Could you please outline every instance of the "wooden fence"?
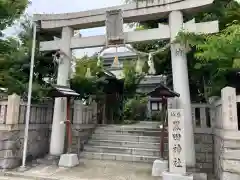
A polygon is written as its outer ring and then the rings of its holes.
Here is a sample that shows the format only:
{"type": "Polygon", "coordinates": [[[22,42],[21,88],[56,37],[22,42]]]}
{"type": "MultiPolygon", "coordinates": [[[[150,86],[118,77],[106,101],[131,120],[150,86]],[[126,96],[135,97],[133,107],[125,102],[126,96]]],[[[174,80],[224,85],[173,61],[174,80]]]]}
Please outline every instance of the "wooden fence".
{"type": "MultiPolygon", "coordinates": [[[[30,114],[30,124],[52,124],[53,116],[53,107],[52,103],[48,103],[50,104],[33,104],[31,105],[30,114]]],[[[19,111],[18,125],[19,124],[25,124],[26,120],[25,118],[26,118],[27,103],[25,102],[20,102],[19,111]]]]}
{"type": "MultiPolygon", "coordinates": [[[[6,124],[10,125],[15,124],[25,124],[26,120],[26,116],[27,104],[26,102],[21,101],[19,96],[15,94],[14,94],[10,96],[9,95],[7,100],[4,100],[0,101],[0,124],[6,124]]],[[[97,105],[94,101],[91,105],[87,106],[85,106],[82,102],[77,100],[78,101],[74,101],[74,103],[71,109],[71,121],[75,124],[89,124],[96,123],[97,111],[97,105]]],[[[47,102],[49,103],[39,104],[33,104],[31,105],[30,114],[30,124],[52,124],[53,118],[53,102],[47,102]]]]}
{"type": "Polygon", "coordinates": [[[83,105],[83,103],[79,100],[75,100],[74,102],[73,109],[73,113],[72,120],[73,124],[96,124],[97,118],[97,103],[93,101],[91,104],[92,105],[87,106],[83,105]]]}
{"type": "Polygon", "coordinates": [[[192,104],[192,114],[193,126],[197,128],[211,128],[213,125],[214,124],[215,110],[212,105],[208,104],[192,104]]]}
{"type": "MultiPolygon", "coordinates": [[[[240,94],[238,97],[236,94],[236,89],[229,87],[227,87],[222,90],[221,98],[212,102],[209,104],[192,104],[192,116],[193,124],[195,128],[211,128],[215,127],[221,129],[227,128],[228,129],[239,129],[238,120],[240,123],[240,107],[236,105],[240,103],[240,94]],[[226,119],[231,120],[227,123],[226,119]]],[[[19,96],[14,94],[10,96],[9,95],[8,100],[4,100],[0,101],[0,124],[25,124],[25,117],[27,106],[26,102],[22,102],[19,96]]],[[[76,100],[72,106],[71,115],[73,124],[92,124],[96,123],[97,117],[97,105],[94,101],[91,105],[85,106],[80,100],[76,100]]],[[[30,114],[30,124],[51,124],[53,117],[53,103],[49,103],[41,104],[32,104],[30,114]]]]}

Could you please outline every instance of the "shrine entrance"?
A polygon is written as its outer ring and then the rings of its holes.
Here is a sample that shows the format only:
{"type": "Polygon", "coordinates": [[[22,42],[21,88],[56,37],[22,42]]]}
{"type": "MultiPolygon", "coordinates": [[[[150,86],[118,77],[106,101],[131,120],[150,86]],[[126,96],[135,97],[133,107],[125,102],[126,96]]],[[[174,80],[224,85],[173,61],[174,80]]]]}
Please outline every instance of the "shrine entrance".
{"type": "MultiPolygon", "coordinates": [[[[65,86],[68,85],[69,75],[73,49],[95,47],[104,46],[104,49],[111,47],[122,46],[136,42],[140,42],[156,40],[170,39],[170,43],[165,47],[159,50],[162,50],[171,47],[173,82],[174,91],[180,94],[177,104],[177,108],[183,109],[184,117],[183,122],[185,129],[185,138],[186,154],[189,154],[186,158],[186,164],[189,166],[195,166],[195,161],[194,146],[192,117],[187,62],[185,45],[174,42],[179,31],[208,34],[218,32],[218,21],[205,22],[196,24],[194,19],[184,23],[183,16],[184,13],[194,13],[212,4],[214,0],[170,0],[166,1],[154,0],[146,0],[125,5],[76,13],[58,14],[40,14],[34,15],[34,19],[38,25],[41,33],[47,33],[48,41],[40,42],[40,51],[59,51],[61,55],[61,62],[58,67],[58,77],[57,84],[65,86]],[[167,16],[169,20],[169,25],[159,24],[158,28],[131,32],[124,32],[123,27],[123,23],[129,23],[136,22],[159,19],[167,16]],[[102,26],[106,25],[106,35],[95,36],[91,37],[73,37],[74,29],[83,29],[102,26]],[[54,38],[54,36],[59,38],[54,38]]],[[[51,142],[51,148],[56,150],[49,153],[58,155],[63,152],[61,143],[64,138],[64,134],[62,133],[60,123],[62,120],[58,115],[61,110],[60,102],[56,101],[54,111],[52,133],[52,137],[58,137],[55,143],[51,142]]],[[[148,56],[150,61],[155,53],[150,53],[148,56]]],[[[151,60],[149,64],[151,65],[151,60]]]]}

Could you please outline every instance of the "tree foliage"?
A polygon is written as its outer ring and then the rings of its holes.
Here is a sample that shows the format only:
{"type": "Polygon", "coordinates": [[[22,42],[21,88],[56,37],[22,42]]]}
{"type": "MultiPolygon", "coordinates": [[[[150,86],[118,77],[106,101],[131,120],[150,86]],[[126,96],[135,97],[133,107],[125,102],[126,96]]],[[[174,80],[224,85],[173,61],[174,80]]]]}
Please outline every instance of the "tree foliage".
{"type": "Polygon", "coordinates": [[[100,82],[98,81],[99,79],[97,75],[102,69],[102,67],[98,67],[97,64],[97,56],[91,56],[93,57],[85,56],[76,61],[75,72],[73,77],[71,80],[71,85],[72,89],[73,89],[80,94],[80,98],[83,99],[88,99],[90,96],[91,95],[101,96],[103,92],[102,86],[100,86],[100,82]],[[91,73],[91,77],[86,78],[86,73],[88,68],[90,69],[91,73]]]}
{"type": "MultiPolygon", "coordinates": [[[[22,96],[23,100],[27,97],[27,93],[29,77],[30,69],[31,52],[32,40],[32,26],[30,17],[25,17],[24,21],[20,25],[21,30],[16,38],[10,37],[6,39],[2,39],[2,44],[0,44],[1,51],[0,54],[0,86],[8,89],[8,94],[16,93],[22,96]]],[[[32,96],[33,100],[41,100],[42,97],[46,97],[50,87],[46,80],[51,80],[56,79],[57,67],[53,62],[53,58],[51,53],[47,54],[39,52],[38,48],[37,46],[35,56],[34,72],[33,83],[33,91],[32,96]]]]}
{"type": "Polygon", "coordinates": [[[147,119],[146,108],[147,102],[147,98],[145,97],[138,96],[134,96],[134,97],[127,99],[124,104],[123,117],[126,123],[126,119],[127,120],[131,122],[138,121],[144,120],[143,121],[147,119]]]}
{"type": "Polygon", "coordinates": [[[240,24],[235,24],[235,23],[225,28],[219,33],[212,35],[197,35],[192,33],[188,33],[180,32],[177,41],[191,46],[194,50],[194,57],[196,62],[193,68],[197,71],[202,71],[201,75],[203,79],[204,83],[204,90],[205,96],[215,95],[219,93],[220,89],[224,86],[228,84],[226,77],[227,77],[227,73],[240,68],[240,24]]]}
{"type": "Polygon", "coordinates": [[[137,73],[135,69],[137,63],[128,61],[126,62],[125,62],[123,67],[124,79],[124,95],[125,99],[132,98],[135,96],[137,88],[139,84],[143,77],[143,75],[137,73]]]}
{"type": "MultiPolygon", "coordinates": [[[[221,33],[210,35],[197,35],[190,33],[185,33],[183,32],[179,33],[178,39],[182,43],[197,47],[196,48],[195,57],[199,60],[203,62],[216,61],[229,61],[229,64],[232,64],[233,69],[234,67],[238,68],[240,67],[237,67],[236,61],[240,56],[240,24],[232,24],[225,29],[220,32],[221,33]]],[[[224,66],[227,63],[224,63],[219,65],[223,65],[222,69],[225,69],[224,66]]],[[[230,67],[225,67],[228,68],[230,67]]]]}
{"type": "MultiPolygon", "coordinates": [[[[4,37],[3,30],[12,25],[14,21],[18,19],[20,17],[27,6],[29,1],[25,0],[1,0],[0,3],[0,74],[0,82],[4,83],[3,82],[11,84],[10,86],[12,86],[15,84],[12,82],[12,78],[7,75],[9,73],[4,70],[7,70],[12,71],[12,69],[9,69],[14,63],[10,60],[12,55],[16,57],[16,53],[15,53],[18,49],[20,45],[19,42],[12,38],[6,39],[4,39],[4,37]]],[[[15,82],[18,83],[20,82],[15,82]]]]}
{"type": "Polygon", "coordinates": [[[26,8],[29,3],[28,0],[1,0],[0,3],[0,33],[8,27],[12,25],[14,21],[18,19],[22,14],[26,8]]]}
{"type": "MultiPolygon", "coordinates": [[[[184,20],[187,21],[195,18],[196,22],[202,22],[206,21],[219,20],[220,33],[209,35],[198,35],[186,33],[179,33],[179,40],[183,43],[191,45],[191,50],[187,53],[188,63],[188,68],[191,97],[193,101],[206,101],[209,96],[219,94],[221,88],[228,84],[226,77],[229,71],[232,71],[239,67],[239,30],[240,6],[238,2],[234,0],[215,0],[213,4],[201,12],[194,14],[184,16],[184,20]]],[[[154,58],[157,74],[163,74],[168,75],[168,80],[170,87],[172,83],[171,60],[170,50],[169,49],[158,54],[154,58]]],[[[147,52],[160,48],[170,42],[167,41],[155,41],[148,43],[138,43],[133,45],[137,50],[147,52]]],[[[158,23],[166,23],[168,22],[166,18],[154,21],[140,22],[137,30],[153,28],[157,28],[158,23]]]]}

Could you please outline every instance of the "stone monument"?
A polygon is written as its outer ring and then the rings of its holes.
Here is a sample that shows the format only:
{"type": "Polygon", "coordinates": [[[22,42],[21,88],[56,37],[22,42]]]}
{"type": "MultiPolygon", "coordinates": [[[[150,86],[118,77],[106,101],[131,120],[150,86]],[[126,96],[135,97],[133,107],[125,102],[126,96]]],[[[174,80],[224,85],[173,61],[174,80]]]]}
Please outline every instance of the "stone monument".
{"type": "Polygon", "coordinates": [[[222,119],[222,128],[228,130],[234,130],[238,131],[238,117],[236,109],[237,109],[236,90],[235,88],[229,87],[224,87],[221,92],[222,102],[222,112],[223,116],[222,119]],[[227,118],[230,121],[226,121],[227,118]]]}
{"type": "Polygon", "coordinates": [[[184,120],[184,111],[181,109],[169,109],[168,112],[168,118],[169,138],[169,172],[163,172],[163,180],[193,180],[193,175],[191,174],[187,174],[186,171],[186,154],[185,145],[184,120]]]}

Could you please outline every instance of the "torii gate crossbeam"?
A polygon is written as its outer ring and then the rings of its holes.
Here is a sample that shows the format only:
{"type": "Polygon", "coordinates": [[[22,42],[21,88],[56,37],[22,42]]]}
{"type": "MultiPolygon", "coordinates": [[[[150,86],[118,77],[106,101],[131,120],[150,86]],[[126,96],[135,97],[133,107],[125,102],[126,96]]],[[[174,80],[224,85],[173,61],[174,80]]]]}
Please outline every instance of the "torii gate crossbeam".
{"type": "Polygon", "coordinates": [[[137,3],[133,3],[120,6],[116,6],[105,8],[99,9],[80,12],[69,13],[57,14],[34,14],[34,21],[41,21],[41,28],[44,30],[57,30],[61,31],[61,28],[68,26],[74,29],[83,29],[104,26],[106,18],[106,11],[110,11],[120,9],[123,11],[123,19],[124,23],[138,22],[142,21],[159,19],[164,17],[168,17],[169,13],[173,11],[177,11],[180,10],[184,13],[194,13],[201,10],[207,6],[213,3],[213,0],[198,0],[200,1],[194,0],[152,0],[148,1],[140,1],[137,3]]]}
{"type": "MultiPolygon", "coordinates": [[[[125,42],[126,44],[130,44],[136,42],[143,42],[155,40],[159,40],[170,39],[170,29],[168,25],[163,25],[159,24],[159,28],[138,31],[128,32],[124,32],[124,36],[125,42]]],[[[96,35],[98,36],[82,37],[72,37],[71,40],[70,48],[73,49],[78,49],[91,48],[105,46],[106,44],[106,36],[104,35],[96,35]]],[[[209,34],[218,32],[218,21],[210,21],[212,22],[194,23],[185,23],[185,31],[200,34],[209,34]]],[[[61,39],[57,40],[40,42],[40,51],[47,51],[60,50],[61,48],[61,39]]]]}

